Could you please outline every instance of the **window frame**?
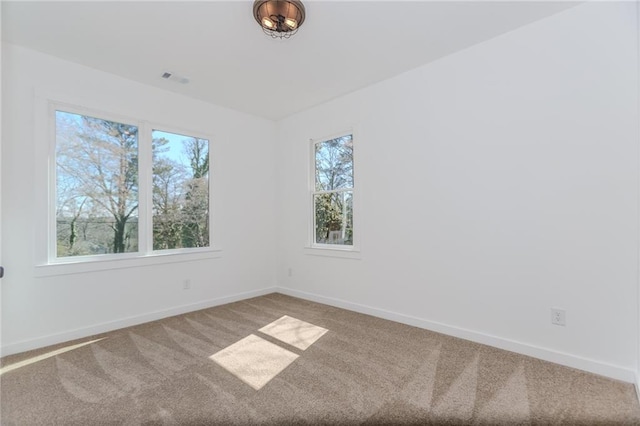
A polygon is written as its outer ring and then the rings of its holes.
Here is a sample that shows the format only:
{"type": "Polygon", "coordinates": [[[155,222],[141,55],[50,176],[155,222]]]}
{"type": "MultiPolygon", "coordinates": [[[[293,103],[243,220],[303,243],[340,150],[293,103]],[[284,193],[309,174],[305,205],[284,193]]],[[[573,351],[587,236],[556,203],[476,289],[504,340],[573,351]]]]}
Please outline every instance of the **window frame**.
{"type": "Polygon", "coordinates": [[[217,163],[214,155],[215,147],[215,138],[205,132],[183,129],[177,126],[162,124],[121,114],[116,114],[47,97],[36,97],[36,132],[35,137],[36,153],[36,205],[42,213],[36,218],[36,233],[35,276],[51,276],[177,262],[181,262],[220,257],[222,250],[216,245],[218,228],[215,222],[214,199],[217,163]],[[57,233],[56,210],[57,178],[56,135],[56,111],[60,111],[138,126],[138,250],[134,252],[79,256],[57,257],[57,233]],[[208,140],[209,170],[209,247],[203,247],[157,250],[153,250],[153,239],[152,194],[153,184],[152,133],[153,129],[208,140]],[[47,150],[39,153],[37,147],[43,145],[43,137],[46,141],[47,150]],[[47,240],[44,245],[38,235],[46,235],[47,240]]]}
{"type": "Polygon", "coordinates": [[[162,125],[157,123],[144,122],[147,126],[149,146],[149,166],[145,177],[148,181],[147,191],[150,187],[151,189],[148,194],[148,198],[145,203],[148,210],[148,239],[147,243],[150,251],[157,255],[165,255],[204,252],[210,251],[215,245],[215,241],[214,237],[218,228],[214,226],[214,213],[213,183],[214,169],[213,142],[213,138],[205,133],[183,129],[173,126],[162,125]],[[206,139],[208,143],[209,171],[208,173],[209,235],[209,247],[200,247],[153,250],[153,197],[152,191],[153,185],[153,179],[152,134],[154,130],[169,133],[201,139],[206,139]]]}
{"type": "Polygon", "coordinates": [[[359,223],[360,219],[358,198],[356,194],[356,182],[359,182],[356,173],[356,151],[355,147],[358,134],[355,128],[351,128],[343,131],[333,133],[319,138],[311,138],[309,141],[309,156],[308,191],[309,195],[308,226],[308,242],[304,249],[306,254],[335,257],[353,258],[360,259],[360,245],[361,237],[359,234],[359,223]],[[352,192],[353,226],[352,225],[353,234],[353,240],[351,245],[319,243],[316,242],[316,222],[315,199],[316,195],[330,193],[343,193],[346,192],[352,192]],[[334,190],[316,190],[316,148],[317,144],[342,137],[350,135],[354,150],[354,154],[352,167],[353,173],[353,186],[349,188],[342,188],[334,190]]]}

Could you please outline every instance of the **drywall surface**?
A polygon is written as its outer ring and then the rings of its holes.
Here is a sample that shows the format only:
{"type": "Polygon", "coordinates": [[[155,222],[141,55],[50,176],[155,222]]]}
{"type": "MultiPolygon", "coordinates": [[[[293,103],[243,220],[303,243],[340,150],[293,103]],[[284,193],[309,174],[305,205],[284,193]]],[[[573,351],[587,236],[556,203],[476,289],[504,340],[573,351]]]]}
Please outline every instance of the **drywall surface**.
{"type": "Polygon", "coordinates": [[[275,213],[274,123],[140,84],[23,48],[6,44],[3,48],[2,75],[3,80],[2,251],[6,275],[2,282],[2,345],[4,354],[65,340],[85,334],[135,323],[253,294],[273,285],[275,280],[275,255],[273,250],[275,213]],[[206,134],[212,137],[214,192],[213,196],[215,244],[222,249],[221,257],[105,270],[97,272],[42,276],[36,267],[38,255],[47,237],[35,234],[41,216],[42,171],[37,168],[35,159],[48,150],[48,138],[37,131],[48,118],[39,116],[38,98],[43,94],[72,100],[83,107],[146,120],[153,123],[206,134]],[[183,290],[183,279],[191,279],[191,289],[183,290]]]}
{"type": "MultiPolygon", "coordinates": [[[[639,145],[640,145],[640,3],[636,2],[636,26],[637,44],[639,63],[637,64],[638,94],[638,108],[637,112],[639,117],[638,124],[638,132],[637,136],[639,145]]],[[[638,291],[637,297],[638,303],[638,310],[637,315],[638,321],[637,338],[638,336],[636,383],[636,393],[640,401],[640,268],[639,268],[638,291]]],[[[640,199],[640,192],[639,194],[639,201],[640,199]]],[[[640,178],[640,172],[639,174],[639,180],[640,178]]],[[[640,240],[639,242],[639,248],[640,246],[640,240]]],[[[640,220],[640,215],[638,219],[640,220]]]]}
{"type": "Polygon", "coordinates": [[[279,283],[296,294],[402,318],[478,340],[502,346],[631,381],[637,368],[638,326],[638,97],[637,28],[635,3],[590,3],[576,7],[422,67],[286,119],[279,123],[278,188],[279,283]],[[306,250],[311,204],[309,177],[310,140],[351,128],[355,128],[355,225],[361,244],[361,259],[317,256],[306,250]],[[551,307],[566,309],[566,327],[551,325],[551,307]]]}

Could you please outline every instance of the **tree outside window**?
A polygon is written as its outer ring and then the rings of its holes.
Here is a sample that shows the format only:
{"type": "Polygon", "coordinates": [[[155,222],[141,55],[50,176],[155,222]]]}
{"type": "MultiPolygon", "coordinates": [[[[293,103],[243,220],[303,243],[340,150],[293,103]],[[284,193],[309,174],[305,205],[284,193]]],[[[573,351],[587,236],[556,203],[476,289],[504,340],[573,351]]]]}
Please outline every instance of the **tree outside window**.
{"type": "Polygon", "coordinates": [[[121,123],[56,110],[56,199],[57,257],[134,252],[138,250],[138,126],[121,123]]]}
{"type": "Polygon", "coordinates": [[[151,233],[152,250],[210,247],[209,201],[209,140],[175,133],[153,130],[144,150],[139,145],[139,126],[59,110],[55,111],[55,135],[56,173],[55,190],[56,258],[139,252],[141,242],[151,233]],[[146,190],[150,195],[150,218],[143,223],[150,223],[150,231],[139,227],[140,198],[139,189],[141,171],[138,160],[141,152],[147,152],[152,164],[152,186],[146,190]]]}
{"type": "Polygon", "coordinates": [[[152,134],[153,146],[153,250],[202,247],[209,247],[209,140],[154,130],[152,134]]]}
{"type": "Polygon", "coordinates": [[[336,245],[353,246],[353,139],[352,135],[346,135],[337,138],[314,143],[314,188],[313,195],[314,217],[314,243],[336,245]]]}

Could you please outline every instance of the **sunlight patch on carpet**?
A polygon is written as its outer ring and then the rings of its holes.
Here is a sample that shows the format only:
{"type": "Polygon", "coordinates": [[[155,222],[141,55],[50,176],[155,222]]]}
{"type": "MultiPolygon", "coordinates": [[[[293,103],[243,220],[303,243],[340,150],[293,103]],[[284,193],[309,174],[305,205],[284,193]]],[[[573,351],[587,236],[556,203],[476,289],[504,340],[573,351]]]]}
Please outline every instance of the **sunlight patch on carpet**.
{"type": "Polygon", "coordinates": [[[71,351],[79,348],[85,346],[98,342],[105,339],[106,337],[69,346],[30,358],[13,364],[0,368],[0,375],[4,374],[10,371],[47,359],[63,353],[71,351]]]}
{"type": "Polygon", "coordinates": [[[260,389],[298,358],[298,355],[252,334],[247,337],[208,357],[257,391],[260,389]]]}
{"type": "Polygon", "coordinates": [[[305,350],[325,334],[328,330],[286,315],[258,330],[263,333],[302,350],[305,350]]]}

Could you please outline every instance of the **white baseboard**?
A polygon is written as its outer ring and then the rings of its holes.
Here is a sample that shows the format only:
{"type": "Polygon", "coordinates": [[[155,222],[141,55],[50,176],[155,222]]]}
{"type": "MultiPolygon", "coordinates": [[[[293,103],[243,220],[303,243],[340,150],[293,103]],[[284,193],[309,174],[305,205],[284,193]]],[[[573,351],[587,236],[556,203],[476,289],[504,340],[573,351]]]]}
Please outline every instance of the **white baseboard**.
{"type": "Polygon", "coordinates": [[[623,381],[635,384],[640,387],[640,377],[636,377],[636,372],[630,369],[545,348],[486,334],[476,331],[465,329],[372,307],[325,296],[277,286],[276,291],[283,294],[337,307],[425,329],[506,350],[585,371],[623,381]]]}
{"type": "Polygon", "coordinates": [[[334,298],[278,286],[261,289],[222,297],[121,319],[72,330],[8,344],[0,347],[1,357],[86,337],[194,311],[234,302],[275,292],[382,318],[487,345],[548,361],[634,384],[640,400],[640,373],[629,369],[545,348],[440,323],[334,298]]]}
{"type": "Polygon", "coordinates": [[[203,309],[263,295],[279,291],[278,287],[271,287],[207,300],[191,304],[178,306],[167,309],[98,324],[77,329],[21,341],[1,346],[0,351],[1,356],[5,356],[52,345],[86,337],[144,323],[203,309]]]}

